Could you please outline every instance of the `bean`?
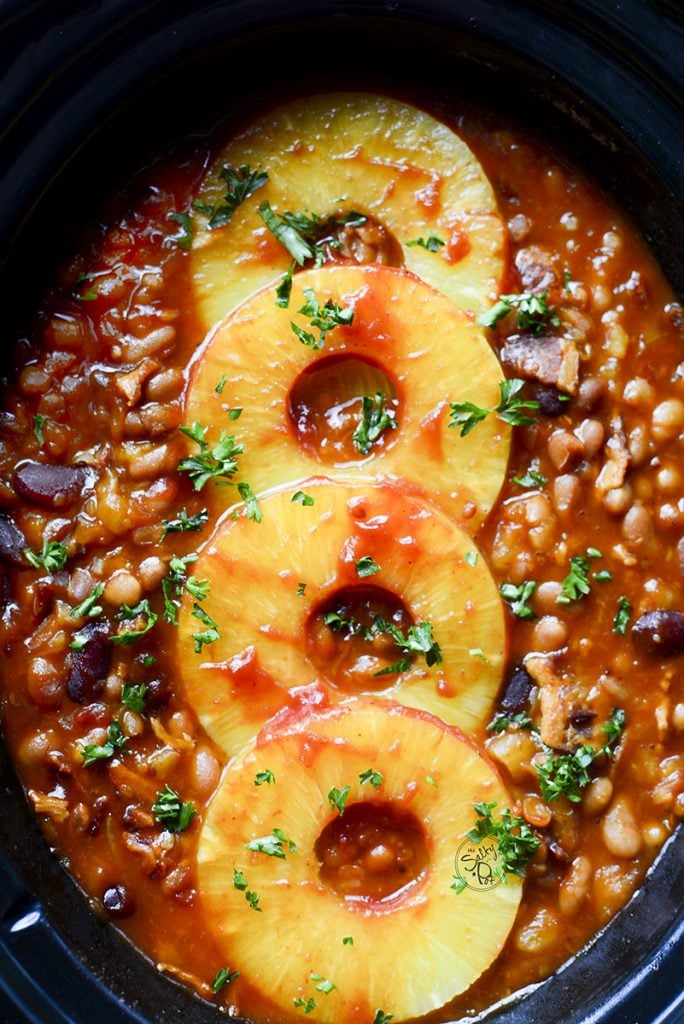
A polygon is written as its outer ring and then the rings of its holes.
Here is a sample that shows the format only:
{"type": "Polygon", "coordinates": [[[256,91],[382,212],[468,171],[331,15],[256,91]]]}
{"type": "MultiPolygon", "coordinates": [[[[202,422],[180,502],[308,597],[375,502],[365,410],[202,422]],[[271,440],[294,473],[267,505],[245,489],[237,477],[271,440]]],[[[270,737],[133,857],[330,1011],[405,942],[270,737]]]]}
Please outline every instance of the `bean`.
{"type": "Polygon", "coordinates": [[[534,827],[539,828],[545,828],[550,824],[552,817],[550,809],[542,800],[537,797],[528,796],[523,799],[522,804],[522,814],[526,821],[534,827]]]}
{"type": "Polygon", "coordinates": [[[148,400],[156,402],[163,401],[175,398],[180,394],[183,386],[183,375],[181,370],[174,368],[169,368],[157,374],[148,381],[146,387],[146,395],[148,400]]]}
{"type": "Polygon", "coordinates": [[[26,462],[15,470],[12,480],[13,487],[18,496],[30,503],[49,509],[58,509],[71,506],[81,495],[89,476],[88,470],[83,466],[71,466],[26,462]]]}
{"type": "Polygon", "coordinates": [[[684,653],[684,613],[671,609],[660,609],[648,612],[639,617],[632,627],[631,634],[634,645],[642,652],[657,657],[669,657],[684,653]]]}
{"type": "Polygon", "coordinates": [[[590,412],[600,403],[606,392],[607,387],[606,383],[602,378],[596,377],[587,377],[580,383],[578,396],[575,402],[576,407],[583,412],[590,412]]]}
{"type": "Polygon", "coordinates": [[[601,824],[602,837],[607,850],[614,856],[627,859],[635,857],[641,850],[643,843],[643,838],[628,804],[623,800],[616,800],[606,813],[601,824]]]}
{"type": "Polygon", "coordinates": [[[170,687],[167,681],[160,678],[155,678],[146,683],[147,687],[146,698],[146,704],[148,708],[154,708],[159,707],[167,703],[171,695],[170,687]]]}
{"type": "Polygon", "coordinates": [[[515,946],[522,952],[532,954],[540,953],[554,945],[558,936],[559,925],[556,916],[546,909],[541,909],[529,923],[518,931],[515,936],[515,946]]]}
{"type": "Polygon", "coordinates": [[[42,711],[56,710],[61,707],[64,694],[64,681],[56,666],[46,658],[38,657],[32,659],[29,664],[26,676],[26,683],[28,695],[32,703],[42,711]]]}
{"type": "Polygon", "coordinates": [[[207,747],[199,746],[195,752],[192,767],[192,778],[194,787],[201,795],[206,796],[212,793],[218,783],[220,772],[220,765],[217,759],[207,747]]]}
{"type": "Polygon", "coordinates": [[[585,790],[582,803],[582,808],[584,812],[590,815],[596,815],[602,812],[609,804],[612,799],[614,789],[612,781],[608,778],[604,776],[599,776],[590,782],[585,790]]]}
{"type": "Polygon", "coordinates": [[[135,910],[135,902],[129,890],[122,884],[117,884],[106,889],[103,894],[102,901],[103,905],[109,916],[116,918],[125,918],[131,916],[135,910]]]}
{"type": "Polygon", "coordinates": [[[562,594],[562,583],[555,581],[545,581],[539,585],[535,593],[535,602],[538,608],[543,612],[550,613],[554,613],[558,611],[558,607],[557,598],[562,594]]]}
{"type": "Polygon", "coordinates": [[[652,532],[652,522],[651,515],[644,505],[635,503],[626,514],[622,526],[622,531],[625,539],[635,545],[644,543],[650,539],[652,532]]]}
{"type": "Polygon", "coordinates": [[[24,765],[33,766],[46,763],[48,756],[55,746],[56,736],[53,730],[49,729],[44,732],[40,732],[28,735],[21,743],[18,749],[17,756],[18,761],[24,765]]]}
{"type": "Polygon", "coordinates": [[[594,419],[588,419],[583,421],[577,428],[575,432],[577,437],[581,440],[585,448],[587,458],[591,458],[597,454],[603,444],[605,436],[605,430],[602,423],[598,420],[594,419]]]}
{"type": "Polygon", "coordinates": [[[568,637],[568,631],[564,622],[555,616],[545,615],[535,624],[533,632],[533,648],[542,652],[551,652],[564,647],[568,637]]]}
{"type": "Polygon", "coordinates": [[[684,703],[681,702],[676,704],[672,711],[672,725],[677,732],[684,732],[684,703]]]}
{"type": "Polygon", "coordinates": [[[611,515],[621,516],[625,514],[632,504],[633,494],[631,486],[627,483],[618,488],[613,488],[607,491],[603,496],[601,500],[604,507],[611,515]]]}
{"type": "Polygon", "coordinates": [[[561,471],[575,467],[585,456],[585,447],[581,440],[570,432],[561,430],[553,433],[548,441],[548,450],[551,460],[556,468],[561,471]]]}
{"type": "Polygon", "coordinates": [[[102,621],[88,622],[80,632],[86,636],[86,644],[79,650],[71,650],[69,657],[69,676],[67,686],[68,695],[73,701],[83,704],[92,699],[103,687],[110,668],[112,653],[112,646],[108,639],[109,625],[102,621]]]}
{"type": "Polygon", "coordinates": [[[528,524],[534,526],[544,522],[551,514],[551,509],[547,498],[541,494],[534,494],[523,501],[524,505],[525,519],[528,524]]]}
{"type": "Polygon", "coordinates": [[[642,424],[638,424],[630,431],[628,439],[628,447],[631,459],[632,466],[640,466],[646,461],[649,455],[649,438],[647,428],[642,424]]]}
{"type": "Polygon", "coordinates": [[[636,377],[628,382],[625,386],[623,392],[623,399],[628,405],[635,406],[648,406],[652,403],[654,396],[654,388],[644,377],[636,377]]]}
{"type": "Polygon", "coordinates": [[[527,703],[533,686],[532,678],[523,664],[520,663],[513,668],[504,685],[503,693],[499,703],[500,709],[508,714],[516,713],[522,710],[527,703]]]}
{"type": "Polygon", "coordinates": [[[651,419],[651,429],[654,439],[659,442],[665,442],[677,438],[684,428],[684,403],[679,399],[669,399],[660,403],[653,411],[651,419]]]}
{"type": "Polygon", "coordinates": [[[103,596],[110,604],[118,606],[124,604],[133,607],[140,601],[142,594],[142,588],[138,580],[129,572],[124,570],[115,573],[107,583],[104,590],[103,596]]]}
{"type": "Polygon", "coordinates": [[[564,915],[571,917],[576,915],[587,898],[590,892],[592,877],[592,865],[588,857],[581,855],[574,859],[566,876],[559,890],[559,908],[564,915]]]}
{"type": "Polygon", "coordinates": [[[532,390],[533,397],[539,404],[539,410],[541,414],[549,418],[555,418],[568,411],[569,402],[563,399],[562,393],[555,387],[551,385],[539,385],[532,390]]]}
{"type": "Polygon", "coordinates": [[[557,512],[565,512],[571,510],[577,503],[581,495],[582,486],[580,480],[575,476],[571,474],[561,474],[553,481],[553,499],[557,512]]]}
{"type": "Polygon", "coordinates": [[[141,735],[144,729],[144,724],[140,715],[130,709],[126,709],[121,716],[121,725],[124,735],[131,737],[135,737],[141,735]]]}
{"type": "Polygon", "coordinates": [[[138,573],[140,581],[146,592],[155,589],[166,574],[166,565],[162,559],[157,556],[149,556],[140,563],[138,573]]]}
{"type": "Polygon", "coordinates": [[[27,563],[22,552],[27,546],[26,538],[13,519],[9,515],[3,514],[0,517],[0,561],[18,568],[27,568],[27,563]]]}

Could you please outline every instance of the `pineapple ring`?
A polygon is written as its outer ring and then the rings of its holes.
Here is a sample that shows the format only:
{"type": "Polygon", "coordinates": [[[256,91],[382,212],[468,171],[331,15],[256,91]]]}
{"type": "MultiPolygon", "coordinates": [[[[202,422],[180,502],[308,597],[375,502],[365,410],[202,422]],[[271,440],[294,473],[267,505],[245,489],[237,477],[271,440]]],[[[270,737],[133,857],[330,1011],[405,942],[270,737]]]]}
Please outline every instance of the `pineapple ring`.
{"type": "Polygon", "coordinates": [[[266,113],[233,139],[216,157],[201,187],[198,200],[212,207],[226,189],[217,174],[226,166],[267,170],[270,180],[236,209],[229,224],[209,231],[205,214],[193,216],[192,277],[200,315],[209,329],[256,290],[284,275],[291,263],[291,256],[264,226],[256,207],[268,200],[278,213],[307,210],[325,218],[353,210],[374,217],[402,244],[405,266],[451,298],[461,308],[479,313],[499,294],[504,262],[505,230],[491,185],[476,158],[465,142],[439,121],[413,106],[381,96],[359,93],[334,93],[299,99],[266,113]],[[435,234],[445,243],[436,253],[404,243],[435,234]]]}
{"type": "MultiPolygon", "coordinates": [[[[504,481],[512,429],[491,415],[465,438],[449,427],[449,401],[464,397],[488,409],[498,402],[502,369],[481,330],[445,297],[406,271],[376,265],[363,267],[326,267],[303,272],[294,279],[289,309],[276,307],[272,288],[266,288],[246,302],[215,331],[197,355],[192,368],[185,408],[185,422],[199,421],[210,428],[209,439],[215,438],[227,424],[226,409],[239,406],[244,410],[234,431],[244,446],[238,470],[257,494],[286,482],[314,475],[321,470],[321,458],[300,442],[290,405],[292,390],[305,373],[310,373],[332,357],[379,366],[394,385],[399,405],[396,429],[386,430],[366,455],[356,452],[357,460],[333,462],[336,473],[346,470],[397,479],[441,504],[471,532],[484,521],[504,481]],[[310,324],[297,312],[306,300],[303,289],[311,289],[321,305],[329,299],[354,310],[353,324],[329,331],[322,353],[300,342],[291,328],[291,321],[306,329],[310,324]]],[[[235,500],[231,487],[207,487],[211,501],[225,505],[235,500]]]]}
{"type": "Polygon", "coordinates": [[[352,700],[327,712],[315,711],[299,721],[287,715],[266,730],[252,750],[226,770],[203,825],[198,848],[198,883],[208,924],[227,961],[260,996],[294,1018],[305,1000],[314,998],[309,1019],[325,1024],[371,1021],[379,1008],[401,1021],[434,1011],[468,988],[497,957],[512,926],[522,894],[522,878],[508,874],[507,883],[480,888],[473,875],[458,895],[450,888],[467,852],[466,832],[475,824],[474,802],[496,802],[499,808],[510,806],[510,798],[493,765],[459,731],[426,714],[390,704],[352,700]],[[329,804],[328,792],[349,785],[345,811],[362,802],[410,811],[424,829],[430,860],[423,876],[381,901],[340,896],[321,880],[315,843],[323,830],[338,815],[329,804]],[[246,850],[244,845],[277,829],[298,847],[283,858],[246,850]],[[241,871],[262,912],[256,912],[233,882],[233,870],[241,871]],[[359,779],[370,767],[383,777],[375,788],[359,779]],[[254,786],[256,772],[270,770],[276,779],[271,784],[254,786]],[[315,987],[322,977],[336,986],[329,993],[315,987]]]}
{"type": "MultiPolygon", "coordinates": [[[[506,641],[502,604],[496,586],[482,557],[476,559],[473,541],[433,505],[385,485],[338,483],[318,478],[273,494],[262,501],[263,522],[250,522],[244,513],[223,520],[193,566],[194,575],[211,583],[204,609],[217,622],[221,635],[198,656],[192,653],[193,635],[203,628],[192,614],[193,602],[187,598],[179,617],[177,661],[188,700],[210,736],[230,756],[243,750],[273,713],[297,701],[303,687],[318,684],[336,701],[349,695],[350,687],[341,685],[336,664],[312,656],[308,643],[312,620],[332,596],[369,582],[359,577],[356,562],[369,555],[381,568],[369,581],[399,597],[416,623],[431,621],[443,662],[428,669],[424,660],[416,658],[407,671],[372,679],[373,662],[351,691],[378,694],[427,711],[469,732],[483,727],[500,684],[506,641]],[[302,506],[291,499],[300,487],[313,498],[314,506],[302,506]]],[[[400,650],[392,645],[391,661],[401,658],[400,650]]]]}

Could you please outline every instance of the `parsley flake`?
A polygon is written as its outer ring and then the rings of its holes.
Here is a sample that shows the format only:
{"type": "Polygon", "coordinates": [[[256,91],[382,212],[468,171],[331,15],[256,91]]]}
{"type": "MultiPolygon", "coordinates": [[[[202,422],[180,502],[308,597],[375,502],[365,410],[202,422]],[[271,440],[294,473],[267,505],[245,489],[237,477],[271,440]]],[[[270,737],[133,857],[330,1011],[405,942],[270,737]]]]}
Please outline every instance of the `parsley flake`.
{"type": "Polygon", "coordinates": [[[235,168],[225,165],[217,175],[227,186],[225,194],[212,205],[197,201],[193,205],[194,209],[208,216],[207,227],[211,230],[228,224],[232,219],[234,212],[243,201],[268,182],[269,178],[267,172],[253,170],[248,164],[235,168]]]}
{"type": "Polygon", "coordinates": [[[113,758],[118,751],[122,751],[128,741],[128,737],[123,736],[120,725],[117,721],[113,721],[108,728],[105,741],[102,745],[88,744],[83,747],[80,752],[83,759],[83,766],[87,767],[100,760],[109,759],[113,758]]]}
{"type": "Polygon", "coordinates": [[[499,589],[502,596],[509,605],[513,614],[517,617],[524,620],[533,620],[539,618],[528,603],[537,588],[537,582],[532,580],[525,580],[519,586],[512,583],[505,583],[501,584],[499,589]]]}
{"type": "Polygon", "coordinates": [[[123,630],[109,638],[112,643],[117,644],[130,645],[136,642],[150,631],[158,620],[158,616],[150,607],[148,599],[142,599],[136,606],[132,608],[125,604],[121,605],[116,617],[122,622],[129,621],[134,623],[138,628],[123,630]]]}
{"type": "Polygon", "coordinates": [[[359,774],[359,779],[362,784],[369,782],[373,788],[377,788],[381,786],[383,781],[383,775],[370,767],[359,774]]]}
{"type": "Polygon", "coordinates": [[[164,540],[168,534],[178,532],[200,532],[208,520],[208,509],[203,509],[195,515],[190,516],[184,507],[175,519],[167,520],[163,521],[163,530],[161,540],[164,540]]]}
{"type": "Polygon", "coordinates": [[[385,430],[395,429],[397,425],[396,418],[396,413],[394,409],[385,407],[386,397],[382,392],[377,392],[374,397],[362,396],[361,418],[352,436],[352,441],[362,455],[368,454],[371,448],[385,430]]]}
{"type": "Polygon", "coordinates": [[[143,713],[145,709],[145,698],[148,688],[145,684],[136,685],[123,683],[121,697],[121,704],[128,709],[139,714],[143,713]]]}
{"type": "Polygon", "coordinates": [[[466,563],[472,567],[476,567],[478,562],[478,553],[474,551],[467,551],[464,556],[466,563]]]}
{"type": "Polygon", "coordinates": [[[316,1008],[316,1003],[314,998],[312,997],[305,998],[304,996],[299,996],[293,999],[293,1006],[296,1008],[301,1008],[305,1014],[308,1014],[316,1008]]]}
{"type": "Polygon", "coordinates": [[[201,653],[204,646],[212,643],[219,639],[221,635],[216,621],[195,601],[191,615],[199,620],[207,628],[203,631],[191,634],[195,643],[194,648],[195,653],[201,653]]]}
{"type": "Polygon", "coordinates": [[[548,291],[544,291],[541,295],[535,295],[529,292],[517,294],[502,295],[497,303],[476,319],[481,326],[492,328],[515,308],[517,312],[517,329],[524,331],[528,331],[534,335],[540,335],[546,330],[549,324],[558,328],[561,324],[559,316],[547,302],[548,291]]]}
{"type": "Polygon", "coordinates": [[[307,584],[304,582],[299,582],[297,588],[297,596],[300,597],[304,596],[305,594],[307,584]]]}
{"type": "Polygon", "coordinates": [[[167,218],[174,221],[179,225],[179,229],[173,234],[167,236],[164,244],[172,243],[188,251],[192,247],[193,233],[192,222],[191,218],[188,214],[180,212],[171,212],[167,218]]]}
{"type": "Polygon", "coordinates": [[[505,882],[505,874],[513,874],[524,877],[526,866],[539,848],[541,841],[536,834],[522,818],[513,816],[509,808],[502,809],[498,820],[493,819],[492,812],[497,806],[495,801],[488,803],[474,803],[473,807],[479,817],[473,829],[467,833],[467,838],[472,842],[478,844],[488,837],[494,838],[498,844],[496,873],[505,882]]]}
{"type": "Polygon", "coordinates": [[[245,844],[245,848],[253,852],[258,852],[281,859],[285,859],[288,851],[292,853],[296,852],[297,848],[296,844],[286,836],[282,830],[278,828],[274,828],[271,834],[252,840],[245,844]]]}
{"type": "Polygon", "coordinates": [[[527,470],[523,476],[520,477],[512,476],[512,482],[524,488],[541,488],[545,486],[549,479],[542,474],[534,470],[527,470]]]}
{"type": "Polygon", "coordinates": [[[276,780],[275,775],[271,769],[265,769],[257,772],[255,776],[254,785],[258,787],[264,784],[275,784],[276,780]]]}
{"type": "Polygon", "coordinates": [[[612,628],[614,633],[624,636],[632,613],[632,606],[626,597],[623,595],[618,598],[617,605],[617,611],[615,615],[612,628]]]}
{"type": "Polygon", "coordinates": [[[240,495],[246,505],[246,513],[248,520],[256,522],[257,524],[262,522],[263,516],[258,500],[248,482],[242,482],[238,483],[237,488],[240,495]]]}
{"type": "Polygon", "coordinates": [[[336,989],[335,984],[320,974],[313,971],[310,975],[310,980],[314,982],[315,990],[325,994],[329,994],[336,989]]]}
{"type": "Polygon", "coordinates": [[[228,968],[221,968],[217,973],[212,984],[213,991],[217,993],[225,986],[231,983],[239,976],[239,971],[232,971],[228,968]]]}
{"type": "Polygon", "coordinates": [[[385,1013],[383,1010],[377,1008],[372,1024],[389,1024],[393,1019],[393,1015],[385,1013]]]}
{"type": "Polygon", "coordinates": [[[196,421],[190,427],[180,426],[179,431],[199,445],[199,453],[184,458],[178,465],[178,471],[187,473],[196,491],[200,491],[210,479],[218,483],[230,483],[237,468],[236,457],[243,453],[243,446],[235,442],[235,437],[222,430],[217,444],[212,448],[206,440],[207,428],[196,421]]]}
{"type": "Polygon", "coordinates": [[[157,793],[157,799],[151,809],[158,823],[163,825],[166,830],[174,833],[178,833],[187,829],[196,815],[193,802],[182,802],[180,796],[167,783],[163,791],[157,793]]]}
{"type": "Polygon", "coordinates": [[[310,319],[310,325],[319,331],[318,338],[312,333],[291,322],[291,328],[302,343],[315,350],[320,350],[324,347],[327,334],[338,326],[348,326],[352,324],[354,317],[353,309],[340,306],[336,301],[329,299],[321,306],[312,288],[305,288],[303,292],[306,300],[304,305],[297,311],[310,319]]]}
{"type": "Polygon", "coordinates": [[[391,636],[397,646],[401,649],[403,657],[395,663],[375,673],[375,676],[405,672],[411,668],[411,654],[422,654],[428,667],[441,664],[442,660],[440,645],[432,637],[432,624],[428,621],[421,621],[419,625],[409,627],[405,635],[392,623],[380,616],[376,616],[373,623],[373,631],[385,633],[391,636]]]}
{"type": "Polygon", "coordinates": [[[363,578],[371,576],[380,572],[381,568],[370,555],[362,557],[355,562],[355,568],[359,578],[363,578]]]}
{"type": "Polygon", "coordinates": [[[69,614],[73,618],[78,618],[86,616],[93,618],[98,616],[102,613],[103,609],[97,602],[104,592],[104,584],[99,581],[93,588],[88,596],[80,603],[72,608],[69,614]]]}
{"type": "Polygon", "coordinates": [[[276,305],[280,308],[289,308],[293,277],[297,264],[294,260],[281,280],[275,290],[276,298],[276,305]]]}
{"type": "Polygon", "coordinates": [[[535,410],[539,408],[539,401],[531,399],[527,400],[517,396],[526,382],[521,379],[515,378],[499,381],[500,398],[498,403],[491,409],[482,408],[469,401],[450,403],[450,428],[460,427],[459,435],[464,438],[480,423],[493,413],[504,422],[512,426],[529,425],[535,423],[535,419],[520,410],[535,410]]]}
{"type": "Polygon", "coordinates": [[[43,428],[47,422],[46,417],[40,414],[36,414],[33,421],[34,423],[33,432],[36,439],[40,445],[43,445],[45,440],[43,433],[43,428]]]}
{"type": "Polygon", "coordinates": [[[503,712],[498,712],[493,719],[487,726],[487,732],[501,733],[515,725],[520,729],[536,731],[532,720],[527,713],[522,711],[509,716],[503,712]]]}
{"type": "Polygon", "coordinates": [[[353,937],[350,935],[343,937],[342,942],[343,945],[353,946],[354,942],[353,937]]]}
{"type": "Polygon", "coordinates": [[[345,786],[339,789],[335,787],[331,788],[328,794],[328,801],[332,810],[337,810],[341,817],[344,814],[345,806],[348,795],[350,791],[350,786],[345,786]]]}
{"type": "Polygon", "coordinates": [[[565,796],[571,803],[580,803],[582,796],[581,792],[593,778],[590,769],[600,755],[611,757],[620,739],[625,725],[625,715],[622,709],[616,708],[601,728],[607,737],[606,743],[598,749],[588,744],[583,745],[572,752],[555,755],[552,749],[545,745],[546,761],[534,764],[542,796],[548,803],[565,796]]]}
{"type": "Polygon", "coordinates": [[[437,253],[441,247],[445,245],[444,241],[436,235],[431,233],[427,238],[420,237],[405,243],[406,247],[421,247],[432,253],[437,253]]]}
{"type": "Polygon", "coordinates": [[[310,495],[301,490],[298,490],[292,495],[291,502],[300,504],[306,507],[310,507],[314,505],[314,498],[310,495]]]}
{"type": "Polygon", "coordinates": [[[66,547],[62,543],[54,541],[50,541],[44,538],[40,552],[36,553],[28,548],[24,549],[24,556],[31,566],[37,569],[43,569],[49,573],[60,571],[65,565],[67,561],[68,555],[66,547]]]}

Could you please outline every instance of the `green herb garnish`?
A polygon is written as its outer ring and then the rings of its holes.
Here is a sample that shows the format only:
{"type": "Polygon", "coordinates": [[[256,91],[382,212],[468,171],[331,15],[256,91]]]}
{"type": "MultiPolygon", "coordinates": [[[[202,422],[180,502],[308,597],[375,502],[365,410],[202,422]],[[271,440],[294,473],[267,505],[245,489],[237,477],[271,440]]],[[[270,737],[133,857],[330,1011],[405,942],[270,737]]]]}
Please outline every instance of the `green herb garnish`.
{"type": "Polygon", "coordinates": [[[306,507],[310,507],[314,505],[314,498],[310,495],[300,490],[298,490],[292,495],[291,502],[300,504],[306,507]]]}
{"type": "Polygon", "coordinates": [[[88,744],[82,748],[81,755],[84,759],[83,766],[86,767],[101,760],[113,758],[118,751],[122,751],[128,741],[128,737],[123,735],[119,723],[115,721],[109,725],[105,742],[101,745],[88,744]]]}
{"type": "Polygon", "coordinates": [[[203,631],[191,634],[195,642],[194,649],[195,653],[201,653],[203,646],[208,645],[219,639],[221,635],[216,621],[195,601],[191,615],[199,620],[207,628],[203,631]]]}
{"type": "Polygon", "coordinates": [[[539,402],[535,400],[526,400],[517,396],[524,386],[525,380],[514,379],[499,381],[500,400],[492,409],[484,409],[469,401],[450,403],[450,421],[448,425],[451,429],[460,425],[460,436],[465,437],[491,413],[495,414],[503,421],[514,426],[533,424],[536,420],[520,410],[535,410],[539,408],[539,402]]]}
{"type": "Polygon", "coordinates": [[[163,530],[161,540],[164,540],[168,534],[178,532],[200,532],[208,520],[208,509],[203,509],[195,515],[189,516],[186,509],[184,507],[175,519],[163,521],[163,530]]]}
{"type": "Polygon", "coordinates": [[[385,430],[397,428],[395,409],[385,407],[386,397],[382,392],[377,392],[374,397],[362,396],[362,403],[361,418],[351,438],[362,455],[367,455],[373,444],[385,430]]]}
{"type": "Polygon", "coordinates": [[[517,329],[524,331],[529,331],[534,335],[540,335],[546,330],[549,324],[555,327],[562,325],[559,316],[547,302],[548,290],[539,295],[528,293],[502,295],[497,303],[476,319],[479,325],[489,328],[493,327],[513,310],[517,310],[517,329]]]}
{"type": "Polygon", "coordinates": [[[623,595],[618,598],[617,606],[617,611],[614,618],[613,625],[613,632],[620,635],[625,635],[630,618],[632,614],[632,606],[626,597],[623,595]]]}
{"type": "Polygon", "coordinates": [[[212,449],[206,440],[207,428],[195,421],[190,428],[182,426],[178,429],[199,446],[199,453],[185,458],[178,465],[178,470],[187,474],[192,481],[195,491],[200,491],[210,479],[218,483],[232,482],[232,477],[237,469],[236,456],[243,453],[243,446],[235,442],[235,437],[222,430],[217,443],[212,449]]]}
{"type": "Polygon", "coordinates": [[[221,968],[217,973],[212,984],[214,992],[218,993],[222,988],[236,979],[239,975],[239,971],[232,971],[228,968],[221,968]]]}
{"type": "Polygon", "coordinates": [[[145,698],[148,688],[146,684],[133,685],[124,683],[122,687],[121,700],[121,704],[128,709],[139,714],[143,713],[145,709],[145,698]]]}
{"type": "Polygon", "coordinates": [[[369,782],[373,788],[377,788],[381,786],[383,781],[383,775],[370,767],[359,774],[359,779],[362,784],[369,782]]]}
{"type": "Polygon", "coordinates": [[[169,832],[178,833],[187,829],[195,816],[194,802],[183,802],[178,794],[167,784],[162,792],[158,792],[156,800],[151,809],[158,823],[163,825],[169,832]]]}
{"type": "Polygon", "coordinates": [[[173,243],[186,250],[190,249],[192,245],[193,235],[192,221],[190,216],[185,213],[173,212],[169,214],[169,219],[175,221],[179,226],[179,230],[175,233],[167,236],[167,242],[173,243]]]}
{"type": "Polygon", "coordinates": [[[537,582],[532,580],[526,580],[518,586],[512,583],[505,583],[501,584],[499,589],[502,596],[509,605],[513,614],[517,617],[526,620],[533,620],[539,618],[528,603],[537,588],[537,582]]]}
{"type": "Polygon", "coordinates": [[[43,428],[47,422],[47,418],[40,414],[36,414],[33,421],[34,423],[33,432],[39,444],[43,445],[45,440],[43,433],[43,428]]]}
{"type": "Polygon", "coordinates": [[[269,181],[268,173],[252,169],[249,165],[244,165],[237,168],[224,166],[217,176],[227,185],[225,194],[216,201],[213,205],[197,201],[193,205],[194,209],[208,216],[207,227],[212,230],[225,225],[230,222],[236,209],[241,203],[258,189],[269,181]]]}
{"type": "Polygon", "coordinates": [[[276,780],[274,773],[270,768],[256,772],[254,783],[257,787],[263,784],[275,784],[276,780]]]}
{"type": "Polygon", "coordinates": [[[263,515],[258,500],[251,487],[248,483],[243,481],[237,484],[237,488],[240,495],[246,505],[246,513],[248,520],[258,523],[262,523],[263,515]]]}
{"type": "Polygon", "coordinates": [[[75,618],[86,616],[93,618],[98,616],[102,613],[103,609],[97,602],[102,595],[105,588],[103,583],[99,582],[93,588],[88,596],[80,603],[72,608],[70,612],[70,617],[75,618]]]}
{"type": "Polygon", "coordinates": [[[271,834],[266,836],[255,839],[245,844],[245,848],[251,851],[263,853],[267,855],[281,859],[285,859],[287,852],[294,853],[297,849],[296,844],[286,836],[284,832],[278,828],[274,828],[271,834]]]}
{"type": "Polygon", "coordinates": [[[116,617],[122,622],[131,621],[138,623],[140,628],[121,631],[109,638],[112,643],[127,645],[133,644],[150,631],[158,620],[158,616],[150,607],[148,599],[142,599],[136,606],[132,608],[125,604],[121,605],[116,617]]]}
{"type": "Polygon", "coordinates": [[[362,557],[355,562],[355,567],[357,574],[360,578],[365,578],[381,572],[381,568],[374,560],[372,556],[368,555],[362,557]]]}
{"type": "Polygon", "coordinates": [[[37,569],[43,569],[49,573],[60,571],[65,566],[68,556],[67,549],[62,543],[54,541],[50,541],[44,538],[40,552],[35,553],[29,548],[24,549],[24,556],[31,566],[37,569]]]}
{"type": "Polygon", "coordinates": [[[341,817],[344,814],[345,806],[348,795],[350,791],[350,786],[345,786],[339,789],[335,787],[331,788],[328,794],[328,801],[332,810],[337,810],[341,817]]]}

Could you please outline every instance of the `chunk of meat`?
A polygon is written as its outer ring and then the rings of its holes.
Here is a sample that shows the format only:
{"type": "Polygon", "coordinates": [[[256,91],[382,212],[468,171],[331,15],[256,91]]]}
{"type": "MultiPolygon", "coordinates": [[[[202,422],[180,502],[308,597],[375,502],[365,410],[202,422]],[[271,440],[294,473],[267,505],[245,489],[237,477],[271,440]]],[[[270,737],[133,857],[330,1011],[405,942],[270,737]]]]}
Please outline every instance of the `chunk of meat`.
{"type": "Polygon", "coordinates": [[[539,381],[541,384],[552,385],[565,392],[573,395],[577,393],[579,375],[579,353],[573,340],[546,334],[537,336],[530,334],[511,335],[507,340],[501,352],[501,362],[518,377],[539,381]]]}
{"type": "Polygon", "coordinates": [[[516,253],[515,260],[516,268],[520,274],[523,290],[535,294],[555,291],[560,288],[561,278],[557,268],[558,258],[546,249],[533,245],[521,249],[516,253]]]}
{"type": "Polygon", "coordinates": [[[566,725],[569,714],[563,681],[557,674],[549,657],[531,656],[526,659],[525,666],[530,675],[539,688],[539,698],[541,711],[540,734],[543,743],[552,748],[557,749],[564,747],[566,725]]]}
{"type": "Polygon", "coordinates": [[[129,408],[137,405],[141,397],[143,385],[146,380],[161,369],[161,364],[152,358],[145,357],[132,369],[126,373],[118,374],[115,381],[116,388],[126,401],[129,408]]]}
{"type": "Polygon", "coordinates": [[[616,416],[611,422],[611,433],[605,446],[605,461],[595,483],[596,490],[603,493],[623,486],[630,463],[630,454],[626,443],[626,439],[621,418],[616,416]]]}

